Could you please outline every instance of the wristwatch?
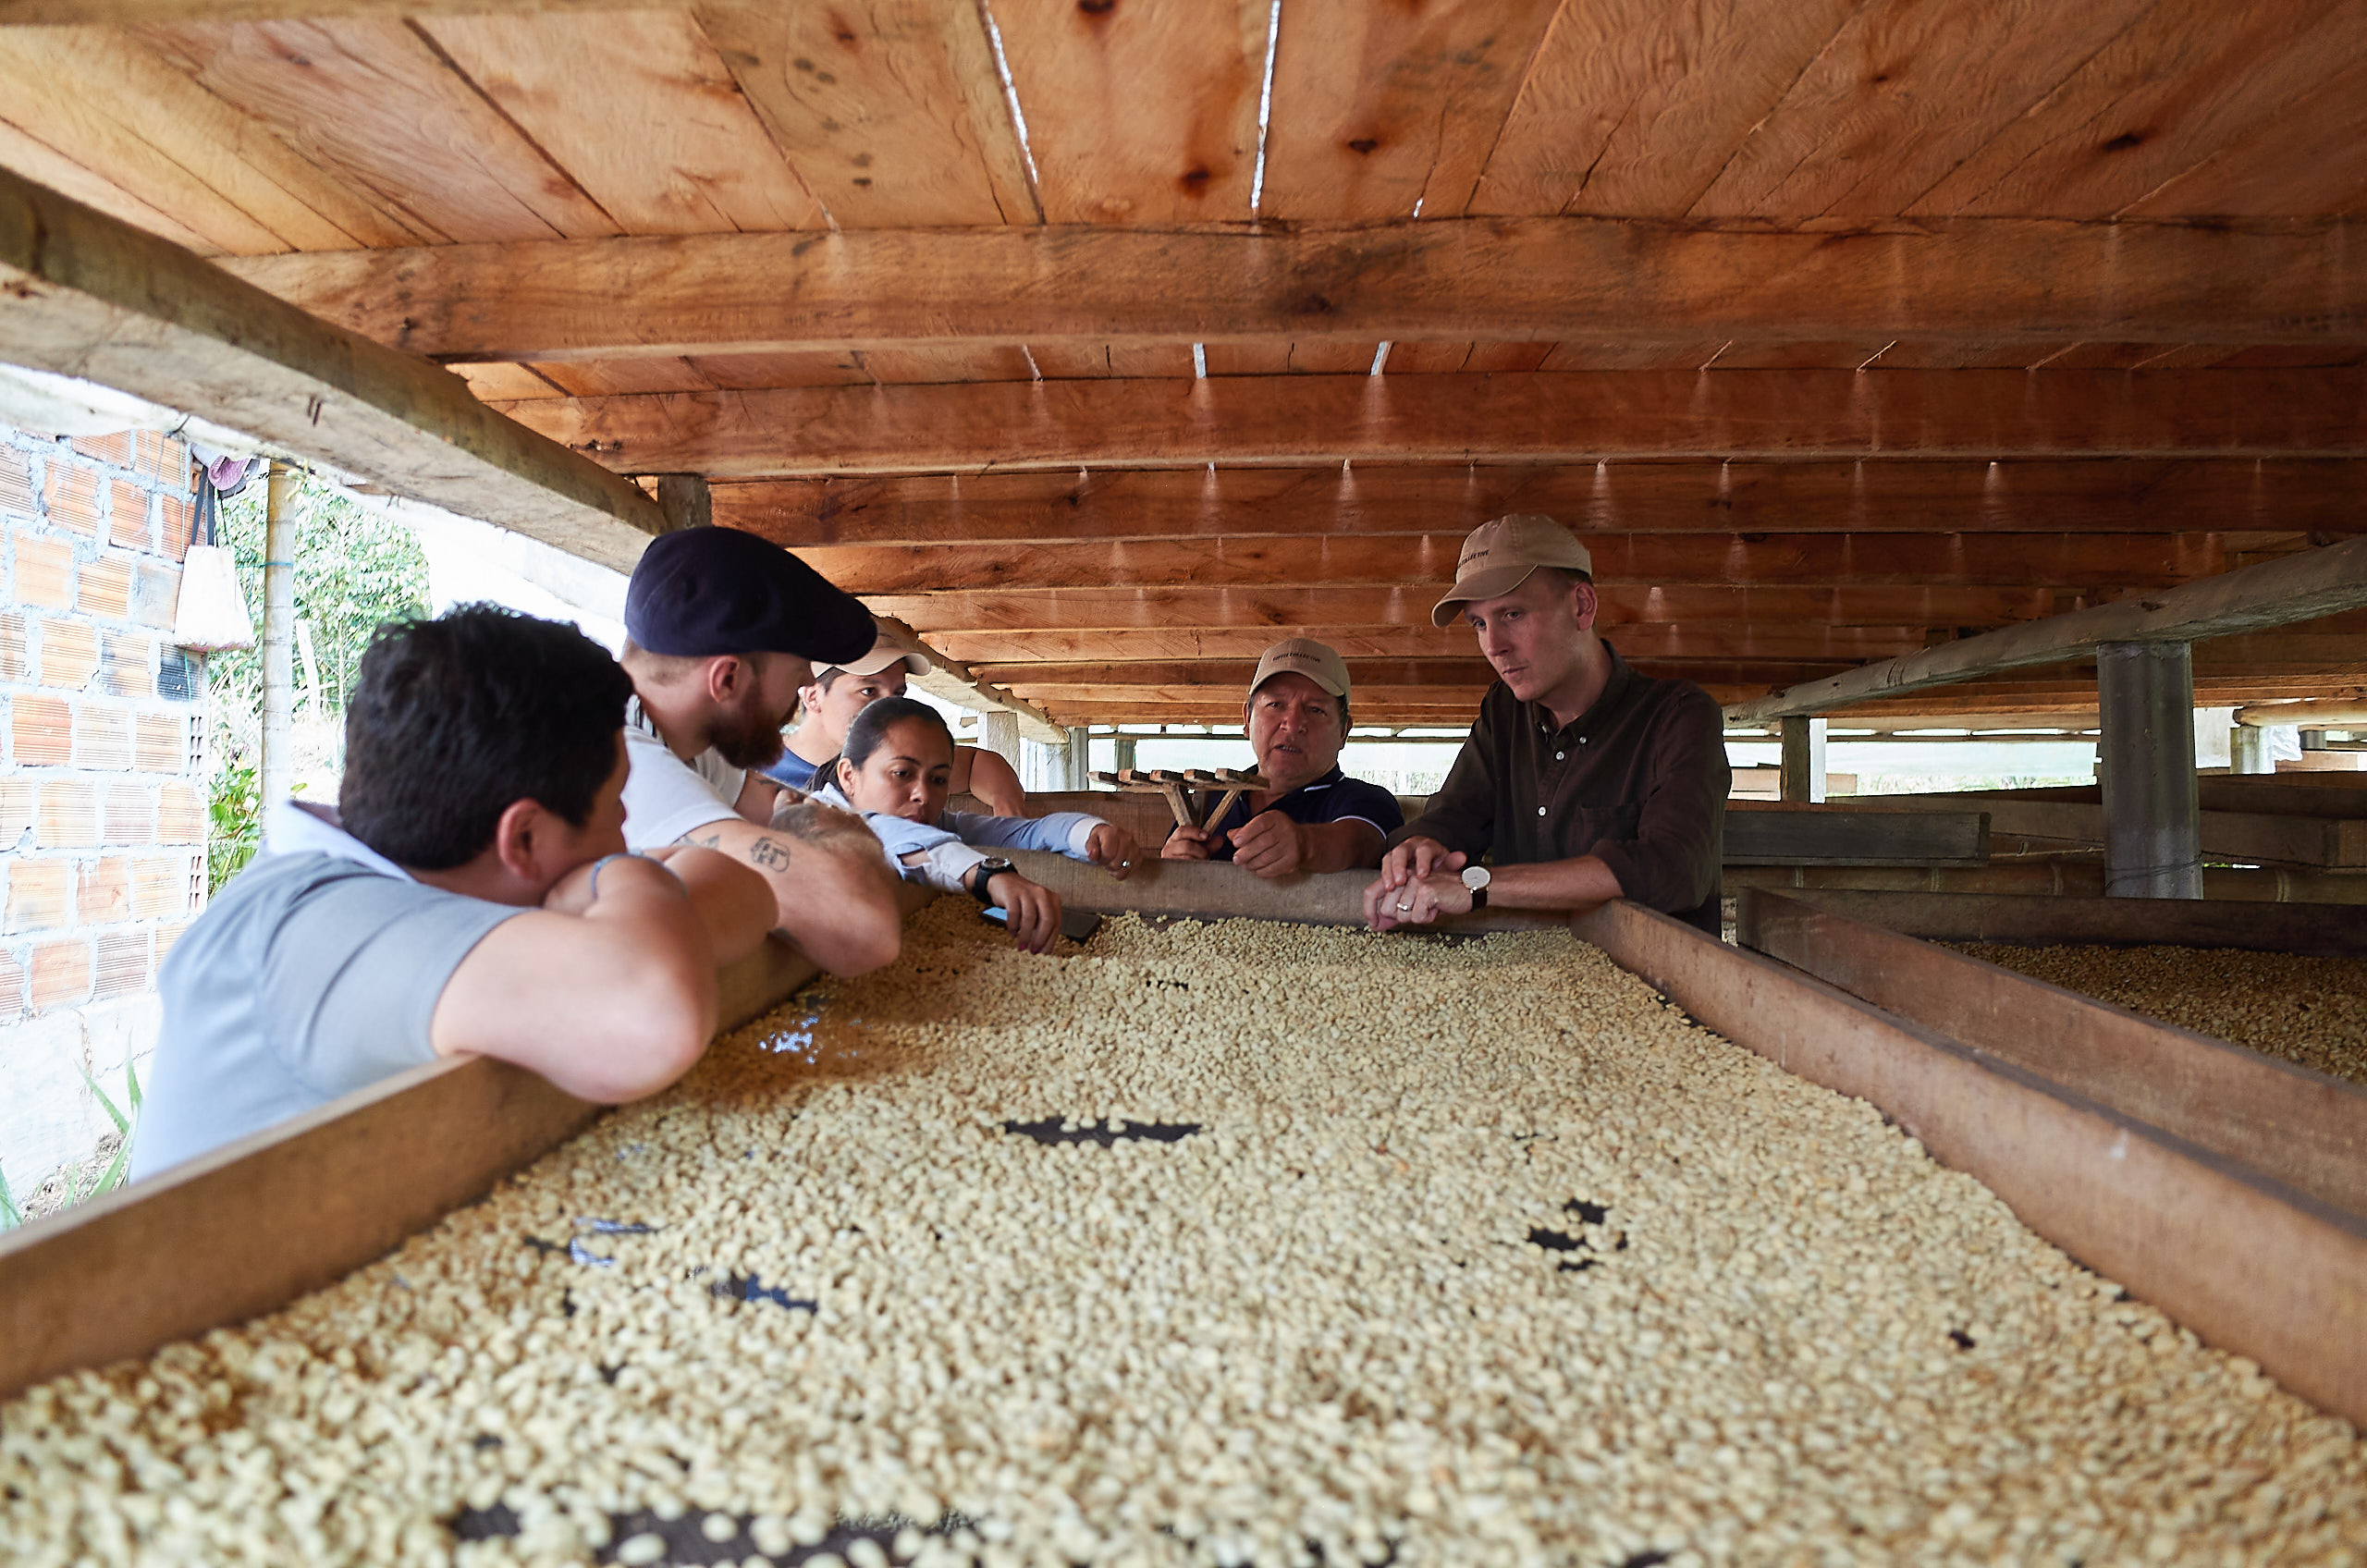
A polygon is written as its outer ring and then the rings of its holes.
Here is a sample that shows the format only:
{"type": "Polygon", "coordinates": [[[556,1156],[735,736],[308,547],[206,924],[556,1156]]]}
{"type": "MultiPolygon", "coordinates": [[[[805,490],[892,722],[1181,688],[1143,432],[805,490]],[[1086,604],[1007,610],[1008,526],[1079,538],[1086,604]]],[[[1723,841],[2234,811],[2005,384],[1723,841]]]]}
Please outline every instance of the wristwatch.
{"type": "Polygon", "coordinates": [[[990,856],[981,860],[975,867],[966,883],[968,890],[983,905],[992,906],[993,900],[989,888],[990,882],[996,876],[1013,870],[1013,863],[1007,858],[990,856]]]}
{"type": "Polygon", "coordinates": [[[1491,872],[1485,865],[1471,864],[1464,868],[1460,875],[1463,885],[1471,892],[1471,908],[1475,911],[1485,909],[1488,900],[1488,889],[1492,880],[1491,872]]]}

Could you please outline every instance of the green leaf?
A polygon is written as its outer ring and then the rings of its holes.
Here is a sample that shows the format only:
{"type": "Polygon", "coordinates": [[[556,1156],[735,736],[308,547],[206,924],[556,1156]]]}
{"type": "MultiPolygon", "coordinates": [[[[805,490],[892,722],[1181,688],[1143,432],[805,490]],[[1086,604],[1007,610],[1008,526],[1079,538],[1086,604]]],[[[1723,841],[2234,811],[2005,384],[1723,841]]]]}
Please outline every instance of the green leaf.
{"type": "Polygon", "coordinates": [[[144,1101],[144,1096],[131,1062],[128,1059],[126,1068],[129,1103],[132,1119],[136,1122],[144,1101]]]}
{"type": "Polygon", "coordinates": [[[87,1196],[94,1197],[114,1190],[122,1184],[130,1150],[130,1139],[127,1136],[120,1145],[115,1157],[87,1196]]]}
{"type": "Polygon", "coordinates": [[[0,1171],[0,1231],[13,1229],[24,1223],[23,1217],[15,1203],[6,1182],[4,1171],[0,1171]]]}
{"type": "Polygon", "coordinates": [[[129,1120],[106,1094],[87,1068],[78,1063],[78,1070],[93,1094],[113,1121],[118,1133],[128,1134],[129,1130],[129,1120]]]}

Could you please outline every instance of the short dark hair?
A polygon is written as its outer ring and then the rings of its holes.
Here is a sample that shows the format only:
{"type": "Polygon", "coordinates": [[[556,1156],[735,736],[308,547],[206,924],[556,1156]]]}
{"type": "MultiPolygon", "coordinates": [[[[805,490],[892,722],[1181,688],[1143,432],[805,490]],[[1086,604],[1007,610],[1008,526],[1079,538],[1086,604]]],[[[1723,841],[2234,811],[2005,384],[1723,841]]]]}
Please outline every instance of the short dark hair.
{"type": "Polygon", "coordinates": [[[362,658],[346,716],[346,769],[337,807],[347,832],[398,865],[436,872],[462,865],[491,845],[501,813],[520,799],[529,799],[581,827],[616,765],[616,742],[633,688],[630,678],[605,649],[572,626],[539,619],[488,604],[474,604],[438,616],[379,627],[362,658]]]}
{"type": "Polygon", "coordinates": [[[907,697],[887,697],[869,704],[851,721],[840,755],[861,769],[882,742],[887,730],[897,723],[918,719],[933,726],[951,742],[951,732],[941,713],[929,705],[907,697]]]}

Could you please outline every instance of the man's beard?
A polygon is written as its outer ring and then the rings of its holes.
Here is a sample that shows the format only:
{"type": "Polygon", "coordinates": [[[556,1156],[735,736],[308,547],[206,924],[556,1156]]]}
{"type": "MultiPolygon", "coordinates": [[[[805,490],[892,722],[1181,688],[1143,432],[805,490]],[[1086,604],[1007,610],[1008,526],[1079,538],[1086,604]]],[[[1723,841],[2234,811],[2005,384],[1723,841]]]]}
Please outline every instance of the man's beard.
{"type": "Polygon", "coordinates": [[[710,744],[728,766],[743,769],[761,768],[779,760],[786,749],[780,731],[782,719],[761,712],[754,703],[718,717],[710,726],[708,737],[710,744]]]}

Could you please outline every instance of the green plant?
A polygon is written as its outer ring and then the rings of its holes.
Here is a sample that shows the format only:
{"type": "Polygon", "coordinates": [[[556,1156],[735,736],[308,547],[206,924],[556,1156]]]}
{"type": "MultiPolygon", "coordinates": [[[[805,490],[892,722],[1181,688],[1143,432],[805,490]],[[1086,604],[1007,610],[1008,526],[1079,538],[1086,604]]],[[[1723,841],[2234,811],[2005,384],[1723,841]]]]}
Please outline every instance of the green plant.
{"type": "Polygon", "coordinates": [[[208,891],[216,892],[255,856],[262,838],[259,769],[252,762],[234,761],[217,769],[209,791],[208,891]]]}
{"type": "Polygon", "coordinates": [[[87,1191],[76,1191],[70,1184],[67,1202],[71,1206],[109,1192],[122,1184],[127,1170],[134,1126],[144,1098],[133,1067],[128,1060],[125,1066],[129,1113],[118,1108],[86,1068],[78,1067],[90,1088],[117,1128],[120,1140],[117,1152],[108,1166],[87,1191]]]}
{"type": "Polygon", "coordinates": [[[14,1200],[7,1184],[4,1171],[0,1171],[0,1231],[10,1230],[23,1223],[23,1218],[14,1200]]]}

